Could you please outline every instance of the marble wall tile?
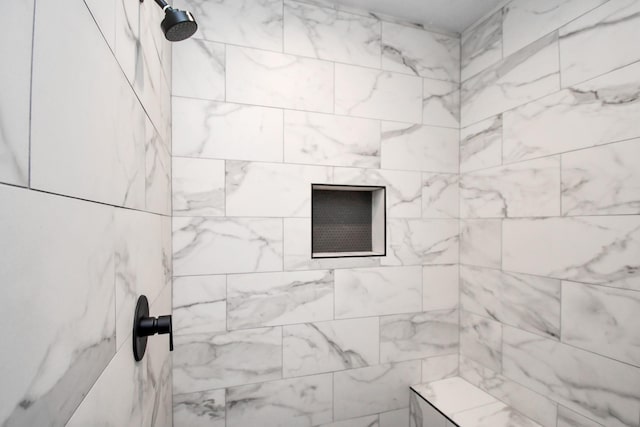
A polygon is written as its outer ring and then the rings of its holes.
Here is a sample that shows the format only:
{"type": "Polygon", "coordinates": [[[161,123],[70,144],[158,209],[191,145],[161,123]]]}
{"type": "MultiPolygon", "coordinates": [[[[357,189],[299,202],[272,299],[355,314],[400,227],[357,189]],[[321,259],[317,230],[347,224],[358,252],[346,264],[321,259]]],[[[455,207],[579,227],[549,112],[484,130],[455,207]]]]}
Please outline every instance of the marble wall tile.
{"type": "Polygon", "coordinates": [[[419,218],[421,215],[421,193],[422,185],[421,174],[417,172],[384,170],[349,168],[334,168],[334,184],[341,184],[368,185],[378,185],[386,187],[386,196],[387,218],[419,218]]]}
{"type": "Polygon", "coordinates": [[[390,364],[386,364],[338,372],[334,373],[334,420],[340,420],[408,407],[409,403],[409,385],[414,383],[420,376],[420,360],[390,364]]]}
{"type": "Polygon", "coordinates": [[[504,56],[508,56],[547,34],[559,28],[588,11],[607,1],[605,0],[541,0],[516,0],[511,2],[504,8],[503,29],[504,56]]]}
{"type": "Polygon", "coordinates": [[[173,386],[174,394],[183,394],[256,382],[273,380],[282,378],[282,328],[261,328],[235,331],[225,333],[180,335],[175,337],[175,349],[173,353],[173,386]]]}
{"type": "Polygon", "coordinates": [[[630,41],[640,37],[640,5],[634,0],[615,0],[602,4],[603,0],[593,0],[585,3],[594,3],[602,5],[568,24],[560,29],[561,80],[563,87],[569,86],[640,60],[640,53],[635,49],[629,49],[622,47],[630,41]],[[611,46],[620,46],[620,49],[612,49],[611,46]]]}
{"type": "Polygon", "coordinates": [[[494,64],[502,59],[502,31],[503,9],[500,9],[482,22],[469,30],[465,30],[461,37],[461,80],[464,81],[481,71],[494,64]]]}
{"type": "Polygon", "coordinates": [[[640,71],[640,63],[637,63],[530,103],[504,114],[504,161],[508,162],[559,153],[606,143],[624,140],[640,136],[640,127],[637,118],[640,113],[640,87],[637,76],[640,71]]]}
{"type": "Polygon", "coordinates": [[[333,272],[324,270],[305,272],[289,272],[231,275],[227,276],[227,305],[228,329],[237,329],[264,326],[270,326],[327,320],[333,319],[333,272]]]}
{"type": "Polygon", "coordinates": [[[360,269],[335,270],[335,319],[402,313],[420,312],[421,306],[422,278],[422,269],[418,266],[410,267],[391,267],[360,269]]]}
{"type": "Polygon", "coordinates": [[[226,311],[227,281],[224,275],[218,276],[193,276],[177,277],[173,279],[173,327],[175,335],[212,333],[226,331],[226,311]]]}
{"type": "Polygon", "coordinates": [[[85,0],[85,3],[89,9],[104,38],[112,49],[115,49],[115,22],[116,18],[115,15],[116,11],[115,6],[115,2],[106,2],[98,0],[85,0]]]}
{"type": "Polygon", "coordinates": [[[422,123],[422,80],[418,77],[368,68],[339,64],[335,64],[335,113],[345,115],[397,121],[412,123],[422,123]]]}
{"type": "Polygon", "coordinates": [[[568,409],[561,405],[558,405],[558,412],[557,427],[602,427],[602,425],[569,409],[568,409]]]}
{"type": "Polygon", "coordinates": [[[410,394],[410,414],[409,427],[448,427],[446,418],[437,410],[423,399],[416,393],[412,391],[410,394]]]}
{"type": "Polygon", "coordinates": [[[11,58],[0,65],[0,117],[0,182],[16,185],[27,186],[29,182],[29,136],[30,114],[31,65],[34,4],[34,0],[6,4],[0,24],[13,35],[0,41],[0,50],[5,58],[11,58]]]}
{"type": "Polygon", "coordinates": [[[227,45],[226,50],[226,96],[228,101],[251,104],[321,112],[332,113],[334,105],[334,68],[332,63],[328,62],[260,50],[243,48],[227,45]]]}
{"type": "Polygon", "coordinates": [[[379,320],[376,316],[370,318],[354,319],[292,325],[283,327],[283,377],[299,376],[364,367],[378,364],[380,357],[380,331],[379,320]]]}
{"type": "Polygon", "coordinates": [[[0,422],[7,426],[40,425],[63,426],[70,417],[115,353],[114,232],[113,207],[0,185],[0,198],[4,207],[0,212],[0,235],[7,248],[0,263],[0,275],[3,279],[3,297],[0,301],[0,310],[7,325],[3,340],[3,350],[0,354],[0,375],[9,387],[3,387],[0,397],[0,422]]]}
{"type": "Polygon", "coordinates": [[[409,408],[403,408],[398,410],[390,411],[379,414],[379,427],[409,426],[409,408]]]}
{"type": "Polygon", "coordinates": [[[460,264],[473,265],[494,268],[501,268],[502,256],[501,250],[502,246],[502,221],[498,219],[483,219],[479,220],[461,220],[460,225],[460,264]]]}
{"type": "Polygon", "coordinates": [[[468,172],[495,166],[499,166],[502,162],[502,115],[499,115],[461,129],[460,134],[460,172],[468,172]]]}
{"type": "Polygon", "coordinates": [[[422,173],[423,184],[422,191],[422,218],[457,218],[459,215],[459,175],[452,174],[422,173]]]}
{"type": "Polygon", "coordinates": [[[173,266],[175,276],[232,273],[242,273],[266,271],[280,271],[282,267],[282,220],[261,218],[236,218],[174,217],[173,222],[173,266]],[[243,254],[242,258],[236,255],[243,254]]]}
{"type": "Polygon", "coordinates": [[[422,311],[442,310],[457,308],[459,301],[459,273],[457,265],[435,265],[423,267],[423,296],[422,311]]]}
{"type": "Polygon", "coordinates": [[[458,262],[458,239],[459,229],[457,220],[401,219],[387,219],[387,255],[381,259],[381,265],[421,265],[450,264],[458,262]]]}
{"type": "MultiPolygon", "coordinates": [[[[137,90],[141,88],[137,86],[138,80],[137,71],[140,71],[148,76],[149,70],[141,70],[145,65],[144,54],[138,50],[142,46],[143,38],[143,34],[150,34],[141,28],[141,5],[135,3],[122,0],[113,1],[115,8],[115,37],[114,54],[128,80],[135,85],[137,90]],[[136,67],[141,66],[139,70],[136,67]]],[[[149,47],[148,41],[145,40],[146,47],[149,47]]]]}
{"type": "Polygon", "coordinates": [[[555,216],[560,215],[560,201],[561,197],[560,182],[560,158],[556,156],[521,162],[461,175],[460,180],[460,217],[522,217],[555,216]]]}
{"type": "Polygon", "coordinates": [[[509,325],[550,338],[559,339],[560,335],[560,304],[561,286],[559,280],[508,272],[499,270],[462,266],[460,270],[461,308],[467,311],[490,318],[509,325]]]}
{"type": "Polygon", "coordinates": [[[220,160],[174,157],[172,163],[172,196],[173,216],[224,216],[225,212],[225,162],[220,160]]]}
{"type": "Polygon", "coordinates": [[[258,162],[226,161],[226,214],[230,216],[296,217],[311,217],[311,183],[331,183],[333,170],[328,167],[287,164],[270,164],[258,162]]]}
{"type": "Polygon", "coordinates": [[[342,421],[338,421],[328,424],[324,424],[318,427],[380,427],[378,415],[369,416],[354,418],[342,421]]]}
{"type": "Polygon", "coordinates": [[[640,158],[640,138],[634,140],[562,154],[562,215],[640,214],[640,170],[637,166],[636,159],[640,158]]]}
{"type": "Polygon", "coordinates": [[[347,166],[379,168],[380,164],[380,125],[378,121],[373,120],[287,110],[284,114],[284,161],[288,163],[296,163],[338,166],[347,166]]]}
{"type": "Polygon", "coordinates": [[[640,248],[640,219],[636,216],[590,217],[554,218],[531,220],[505,220],[503,226],[503,268],[507,270],[594,284],[601,284],[615,287],[640,290],[640,278],[638,274],[638,252],[640,248]]]}
{"type": "Polygon", "coordinates": [[[459,38],[389,22],[382,22],[382,68],[387,70],[405,73],[430,78],[458,82],[460,75],[460,61],[459,38]]]}
{"type": "Polygon", "coordinates": [[[459,133],[457,129],[416,125],[394,122],[382,122],[381,147],[382,153],[381,160],[382,168],[387,169],[458,173],[458,147],[459,133]]]}
{"type": "Polygon", "coordinates": [[[381,55],[381,25],[379,20],[373,17],[353,14],[329,8],[324,8],[298,2],[286,0],[284,4],[284,52],[297,55],[311,57],[333,61],[376,68],[380,67],[381,55]]]}
{"type": "Polygon", "coordinates": [[[179,9],[188,10],[195,16],[200,27],[194,37],[202,39],[275,51],[282,51],[282,37],[283,13],[281,0],[224,0],[213,2],[206,0],[175,0],[174,6],[179,9]]]}
{"type": "Polygon", "coordinates": [[[459,84],[445,81],[429,79],[423,79],[423,116],[422,124],[427,125],[442,126],[458,128],[460,123],[460,88],[459,84]]]}
{"type": "Polygon", "coordinates": [[[225,420],[225,390],[221,389],[187,394],[175,395],[173,403],[173,411],[174,425],[177,427],[226,427],[225,420]]]}
{"type": "Polygon", "coordinates": [[[460,314],[460,354],[473,360],[497,372],[501,372],[502,356],[502,325],[498,322],[462,310],[460,314]]]}
{"type": "Polygon", "coordinates": [[[458,309],[385,316],[380,317],[380,363],[397,362],[434,356],[439,356],[457,353],[458,349],[458,309]]]}
{"type": "Polygon", "coordinates": [[[173,155],[177,156],[226,159],[251,160],[273,162],[283,161],[283,110],[251,106],[174,97],[173,102],[173,155]]]}
{"type": "Polygon", "coordinates": [[[145,192],[146,210],[163,215],[167,216],[171,214],[171,140],[166,141],[162,139],[150,120],[146,117],[145,122],[145,192]]]}
{"type": "Polygon", "coordinates": [[[640,331],[637,327],[640,317],[640,292],[629,290],[622,290],[599,286],[594,286],[571,282],[562,282],[562,342],[640,367],[640,331]]]}
{"type": "Polygon", "coordinates": [[[194,38],[183,41],[179,47],[173,50],[172,95],[178,96],[225,101],[225,45],[194,38]]]}
{"type": "Polygon", "coordinates": [[[459,353],[449,355],[430,357],[422,360],[422,375],[421,379],[422,383],[435,381],[446,378],[457,376],[459,372],[458,368],[459,364],[459,353]]]}
{"type": "Polygon", "coordinates": [[[331,374],[320,375],[240,386],[227,389],[226,402],[228,427],[241,427],[253,425],[258,425],[268,427],[286,426],[297,427],[310,427],[332,421],[333,401],[332,378],[331,374]]]}
{"type": "Polygon", "coordinates": [[[503,375],[546,396],[579,413],[609,426],[622,426],[635,425],[640,411],[640,391],[637,386],[640,382],[640,370],[629,365],[509,327],[504,328],[503,366],[503,375]]]}
{"type": "Polygon", "coordinates": [[[533,43],[515,54],[508,57],[462,83],[461,90],[461,126],[467,126],[528,102],[559,90],[559,67],[557,34],[553,33],[533,43]]]}

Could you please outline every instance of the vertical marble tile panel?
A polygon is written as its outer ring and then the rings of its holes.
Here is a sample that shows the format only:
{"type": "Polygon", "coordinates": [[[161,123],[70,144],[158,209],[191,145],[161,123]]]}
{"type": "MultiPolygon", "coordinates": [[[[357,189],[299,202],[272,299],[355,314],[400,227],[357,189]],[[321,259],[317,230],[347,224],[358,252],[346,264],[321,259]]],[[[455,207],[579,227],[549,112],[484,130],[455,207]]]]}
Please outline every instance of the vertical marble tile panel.
{"type": "Polygon", "coordinates": [[[212,100],[225,101],[225,45],[194,38],[183,41],[177,48],[173,49],[172,95],[212,100]]]}
{"type": "Polygon", "coordinates": [[[459,229],[457,220],[399,219],[388,219],[387,224],[387,255],[381,259],[381,265],[422,265],[449,264],[458,262],[458,239],[459,229]]]}
{"type": "Polygon", "coordinates": [[[225,390],[221,389],[194,393],[177,395],[173,396],[173,411],[174,425],[177,427],[226,427],[225,420],[225,390]]]}
{"type": "Polygon", "coordinates": [[[224,0],[213,2],[206,0],[175,0],[174,7],[192,12],[198,21],[199,30],[193,37],[235,45],[239,45],[275,51],[282,51],[282,0],[224,0]]]}
{"type": "Polygon", "coordinates": [[[328,374],[320,375],[234,387],[226,390],[227,427],[261,426],[268,427],[286,426],[297,427],[310,427],[332,421],[333,401],[332,376],[328,374]]]}
{"type": "Polygon", "coordinates": [[[421,379],[422,383],[435,381],[446,378],[457,376],[459,371],[458,369],[459,363],[459,356],[457,353],[449,355],[430,357],[422,360],[422,375],[421,379]]]}
{"type": "Polygon", "coordinates": [[[335,64],[335,113],[345,115],[397,121],[412,123],[422,123],[422,80],[417,77],[368,68],[339,64],[335,64]]]}
{"type": "Polygon", "coordinates": [[[380,164],[380,125],[378,121],[373,120],[286,110],[284,114],[284,161],[290,163],[298,163],[337,166],[348,166],[378,168],[380,164]]]}
{"type": "Polygon", "coordinates": [[[243,48],[227,45],[226,50],[226,95],[228,101],[259,105],[332,113],[334,105],[334,68],[332,63],[328,62],[260,50],[243,48]]]}
{"type": "Polygon", "coordinates": [[[561,405],[558,405],[558,412],[557,427],[602,427],[602,424],[597,423],[588,418],[568,409],[561,405]]]}
{"type": "Polygon", "coordinates": [[[173,222],[173,266],[175,276],[232,273],[244,273],[266,271],[280,271],[282,267],[282,219],[248,218],[208,218],[202,217],[184,218],[174,217],[173,222]]]}
{"type": "Polygon", "coordinates": [[[475,315],[462,310],[460,317],[460,354],[472,359],[485,366],[495,371],[501,372],[502,354],[502,325],[498,322],[491,320],[487,318],[475,315]]]}
{"type": "Polygon", "coordinates": [[[382,168],[387,169],[458,173],[458,149],[459,133],[457,129],[416,125],[394,122],[382,122],[381,146],[382,152],[381,160],[382,168]]]}
{"type": "Polygon", "coordinates": [[[461,129],[460,134],[460,172],[469,172],[474,170],[497,166],[502,163],[502,115],[499,115],[461,129]]]}
{"type": "Polygon", "coordinates": [[[501,268],[502,228],[501,220],[497,219],[484,219],[480,220],[461,220],[460,227],[460,264],[473,265],[494,268],[501,268]]]}
{"type": "Polygon", "coordinates": [[[232,275],[227,276],[227,305],[228,329],[237,329],[264,326],[268,326],[329,320],[333,317],[333,272],[324,270],[305,272],[290,272],[232,275]]]}
{"type": "Polygon", "coordinates": [[[332,61],[378,68],[381,60],[381,30],[380,21],[373,17],[353,14],[329,8],[324,8],[298,2],[286,0],[284,4],[284,52],[297,55],[324,59],[332,61]]]}
{"type": "Polygon", "coordinates": [[[423,79],[423,125],[430,125],[458,128],[460,123],[460,88],[459,84],[445,81],[429,79],[423,79]]]}
{"type": "Polygon", "coordinates": [[[422,267],[416,266],[414,267],[393,267],[341,270],[335,270],[335,319],[415,312],[421,310],[422,267]]]}
{"type": "Polygon", "coordinates": [[[452,174],[422,173],[423,184],[422,193],[422,218],[457,218],[459,214],[459,175],[452,174]]]}
{"type": "Polygon", "coordinates": [[[283,154],[283,112],[276,109],[182,98],[173,98],[173,155],[177,156],[226,159],[251,160],[273,162],[281,161],[283,154]]]}
{"type": "Polygon", "coordinates": [[[398,410],[390,411],[379,414],[379,427],[390,427],[399,426],[404,427],[409,425],[409,408],[403,408],[398,410]]]}
{"type": "Polygon", "coordinates": [[[193,276],[177,277],[173,279],[173,327],[175,335],[198,334],[226,331],[226,276],[193,276]]]}
{"type": "Polygon", "coordinates": [[[494,64],[502,59],[502,31],[503,9],[500,9],[482,22],[471,29],[464,32],[461,37],[461,80],[464,81],[481,71],[494,64]]]}
{"type": "Polygon", "coordinates": [[[334,373],[334,419],[339,420],[409,407],[409,385],[414,383],[420,376],[420,360],[390,364],[386,364],[334,373]]]}
{"type": "Polygon", "coordinates": [[[423,296],[422,311],[442,310],[457,308],[459,300],[459,273],[457,265],[435,265],[423,267],[423,296]]]}
{"type": "Polygon", "coordinates": [[[174,157],[172,161],[172,196],[173,216],[224,216],[225,212],[225,162],[220,160],[174,157]]]}
{"type": "Polygon", "coordinates": [[[285,326],[283,330],[283,377],[299,376],[357,368],[375,365],[379,363],[380,344],[379,319],[375,317],[358,319],[342,320],[285,326]]]}
{"type": "Polygon", "coordinates": [[[382,22],[382,68],[387,70],[405,73],[430,78],[458,82],[460,75],[460,38],[428,31],[422,29],[389,22],[382,22]]]}

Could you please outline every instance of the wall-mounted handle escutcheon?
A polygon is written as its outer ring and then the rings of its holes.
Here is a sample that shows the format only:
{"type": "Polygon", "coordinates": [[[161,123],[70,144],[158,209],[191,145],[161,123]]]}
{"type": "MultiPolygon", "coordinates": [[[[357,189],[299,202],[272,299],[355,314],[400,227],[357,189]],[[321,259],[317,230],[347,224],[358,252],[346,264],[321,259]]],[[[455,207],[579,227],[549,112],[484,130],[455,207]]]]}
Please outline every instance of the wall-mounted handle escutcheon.
{"type": "Polygon", "coordinates": [[[148,337],[157,334],[169,334],[169,345],[170,351],[173,351],[172,315],[168,315],[156,317],[149,317],[149,307],[147,297],[142,295],[138,300],[134,316],[133,331],[133,347],[134,359],[138,361],[142,360],[146,350],[147,342],[148,337]]]}

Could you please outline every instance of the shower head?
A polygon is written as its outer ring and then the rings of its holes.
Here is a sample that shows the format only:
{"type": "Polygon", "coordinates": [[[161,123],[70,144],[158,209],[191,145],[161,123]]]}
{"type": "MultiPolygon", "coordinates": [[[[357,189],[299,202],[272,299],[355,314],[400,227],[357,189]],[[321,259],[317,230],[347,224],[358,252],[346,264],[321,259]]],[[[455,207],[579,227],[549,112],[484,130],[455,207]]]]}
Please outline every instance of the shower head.
{"type": "Polygon", "coordinates": [[[169,41],[173,42],[185,40],[192,36],[197,31],[198,26],[191,12],[174,9],[163,0],[154,0],[162,8],[165,13],[165,17],[161,23],[161,27],[165,36],[169,41]]]}

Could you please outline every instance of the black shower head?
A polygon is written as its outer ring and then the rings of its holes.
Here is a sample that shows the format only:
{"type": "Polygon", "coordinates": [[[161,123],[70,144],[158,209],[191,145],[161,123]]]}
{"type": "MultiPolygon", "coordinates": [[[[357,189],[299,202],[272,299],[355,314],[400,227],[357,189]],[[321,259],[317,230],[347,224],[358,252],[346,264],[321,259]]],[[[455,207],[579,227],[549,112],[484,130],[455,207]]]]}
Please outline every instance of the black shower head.
{"type": "Polygon", "coordinates": [[[161,27],[167,40],[174,42],[184,40],[189,38],[197,31],[198,27],[196,22],[191,12],[174,9],[163,0],[154,0],[161,7],[165,13],[165,17],[161,23],[161,27]]]}

